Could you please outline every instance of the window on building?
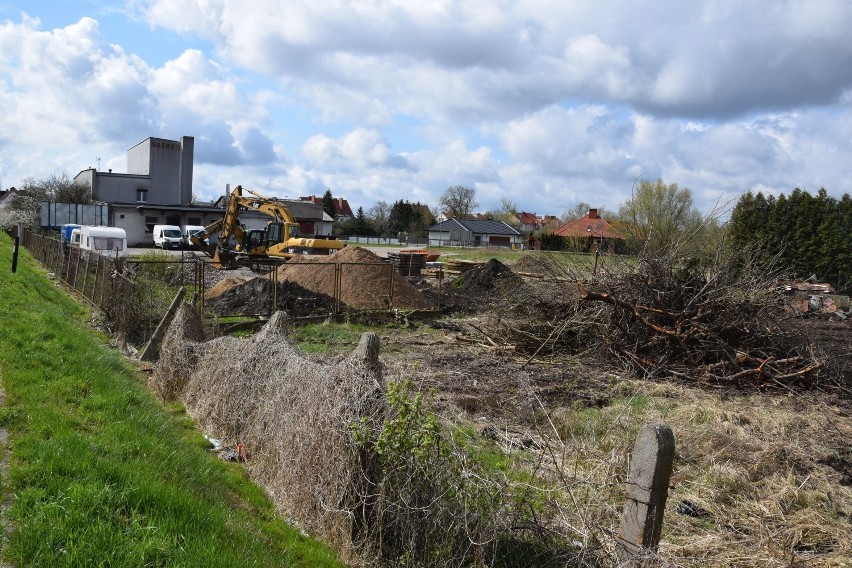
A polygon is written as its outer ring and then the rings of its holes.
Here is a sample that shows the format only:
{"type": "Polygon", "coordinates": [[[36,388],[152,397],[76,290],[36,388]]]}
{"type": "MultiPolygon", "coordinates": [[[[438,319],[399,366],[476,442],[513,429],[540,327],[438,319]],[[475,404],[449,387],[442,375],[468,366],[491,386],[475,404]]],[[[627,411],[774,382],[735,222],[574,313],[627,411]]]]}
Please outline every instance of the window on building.
{"type": "Polygon", "coordinates": [[[149,190],[141,188],[137,189],[137,196],[136,201],[142,203],[146,203],[147,201],[147,197],[148,191],[149,190]]]}
{"type": "Polygon", "coordinates": [[[159,219],[157,216],[146,216],[145,219],[146,233],[153,233],[154,227],[158,223],[159,219]]]}
{"type": "Polygon", "coordinates": [[[189,217],[187,220],[187,224],[190,225],[202,226],[201,219],[200,217],[194,218],[196,217],[189,217]]]}
{"type": "Polygon", "coordinates": [[[181,221],[180,216],[167,216],[166,219],[166,224],[178,226],[181,225],[181,221]]]}

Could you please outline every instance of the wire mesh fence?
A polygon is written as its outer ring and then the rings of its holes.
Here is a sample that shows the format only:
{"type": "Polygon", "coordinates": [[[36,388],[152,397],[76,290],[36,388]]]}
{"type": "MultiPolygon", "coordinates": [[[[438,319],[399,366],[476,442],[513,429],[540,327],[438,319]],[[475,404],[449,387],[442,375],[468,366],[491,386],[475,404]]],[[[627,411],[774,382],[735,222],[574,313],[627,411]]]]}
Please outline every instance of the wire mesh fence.
{"type": "Polygon", "coordinates": [[[204,304],[207,311],[220,317],[245,316],[268,316],[277,311],[285,311],[291,319],[325,317],[358,312],[389,312],[395,310],[427,310],[435,308],[436,302],[427,299],[406,279],[397,273],[393,265],[374,256],[370,259],[347,258],[339,253],[333,259],[324,257],[294,258],[285,263],[274,259],[252,260],[252,274],[245,271],[212,271],[207,273],[205,281],[209,285],[204,296],[204,304]]]}
{"type": "Polygon", "coordinates": [[[177,292],[182,286],[195,293],[192,297],[197,301],[204,289],[204,263],[192,256],[158,260],[131,259],[101,254],[69,245],[56,239],[25,231],[22,245],[56,277],[100,309],[103,315],[103,324],[113,335],[133,345],[142,345],[150,338],[177,292]]]}
{"type": "MultiPolygon", "coordinates": [[[[210,261],[187,251],[180,257],[148,252],[138,258],[116,258],[69,246],[61,241],[26,231],[22,245],[60,279],[102,310],[107,330],[137,346],[148,340],[180,287],[185,286],[190,292],[189,299],[212,318],[267,318],[280,309],[293,319],[327,317],[356,313],[434,310],[468,300],[454,297],[470,284],[468,270],[484,263],[447,260],[443,267],[429,274],[411,275],[411,265],[396,265],[356,247],[345,249],[334,258],[318,257],[294,258],[285,263],[281,259],[267,258],[252,259],[250,268],[234,271],[217,269],[210,261]]],[[[616,270],[623,259],[607,255],[547,254],[530,252],[516,262],[516,269],[547,280],[583,280],[601,272],[616,270]]]]}
{"type": "Polygon", "coordinates": [[[26,231],[21,244],[56,277],[101,310],[103,326],[122,341],[139,347],[148,341],[180,288],[187,288],[189,301],[202,309],[209,318],[267,318],[277,311],[285,311],[291,319],[327,317],[356,313],[431,310],[441,306],[441,286],[424,286],[419,289],[392,264],[361,249],[333,259],[324,257],[293,258],[287,262],[272,258],[252,259],[250,268],[234,271],[217,269],[209,259],[198,258],[189,250],[179,257],[151,251],[139,257],[118,257],[74,247],[54,238],[26,231]],[[427,287],[431,292],[425,296],[421,291],[427,287]]]}

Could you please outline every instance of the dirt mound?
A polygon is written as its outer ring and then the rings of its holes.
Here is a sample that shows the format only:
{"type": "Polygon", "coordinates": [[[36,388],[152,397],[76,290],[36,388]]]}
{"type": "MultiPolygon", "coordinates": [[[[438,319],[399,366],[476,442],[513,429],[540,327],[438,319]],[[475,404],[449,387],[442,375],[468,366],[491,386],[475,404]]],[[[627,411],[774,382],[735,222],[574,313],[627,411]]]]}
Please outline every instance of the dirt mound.
{"type": "Polygon", "coordinates": [[[470,270],[464,273],[464,277],[459,289],[464,292],[482,292],[494,289],[498,282],[511,284],[512,280],[516,280],[519,286],[523,284],[521,280],[513,273],[511,269],[499,261],[492,258],[485,265],[470,270]]]}
{"type": "Polygon", "coordinates": [[[469,312],[492,309],[497,305],[512,304],[528,296],[529,292],[525,282],[508,267],[496,259],[491,259],[483,265],[466,271],[444,289],[443,304],[448,311],[465,311],[469,312]]]}
{"type": "MultiPolygon", "coordinates": [[[[266,277],[256,277],[235,285],[232,283],[207,302],[207,306],[218,315],[243,314],[271,314],[272,292],[272,282],[266,277]]],[[[277,293],[277,309],[285,311],[290,317],[304,317],[314,315],[324,315],[330,313],[334,303],[333,298],[327,295],[310,291],[292,281],[283,281],[278,284],[277,293]]],[[[239,277],[232,280],[244,280],[239,277]]],[[[226,283],[222,281],[217,286],[226,283]]]]}
{"type": "Polygon", "coordinates": [[[393,266],[373,253],[361,247],[347,247],[331,256],[307,256],[294,259],[278,268],[278,277],[281,282],[285,280],[299,285],[313,292],[333,297],[335,292],[335,284],[338,274],[336,267],[340,265],[340,298],[342,303],[350,307],[360,309],[379,309],[390,308],[413,309],[429,309],[434,306],[413,286],[393,270],[393,266]]]}
{"type": "Polygon", "coordinates": [[[238,277],[228,277],[220,281],[206,292],[204,295],[205,300],[211,300],[220,296],[227,291],[246,282],[249,278],[237,276],[238,277]]]}

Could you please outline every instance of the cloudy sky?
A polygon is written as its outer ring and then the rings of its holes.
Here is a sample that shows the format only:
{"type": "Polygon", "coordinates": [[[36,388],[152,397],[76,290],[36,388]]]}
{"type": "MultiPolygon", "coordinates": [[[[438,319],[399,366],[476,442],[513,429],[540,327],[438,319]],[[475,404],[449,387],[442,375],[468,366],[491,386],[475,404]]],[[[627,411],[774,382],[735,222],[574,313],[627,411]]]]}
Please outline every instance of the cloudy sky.
{"type": "Polygon", "coordinates": [[[496,209],[506,197],[522,211],[560,215],[582,201],[615,210],[628,197],[635,179],[662,180],[692,189],[698,208],[706,211],[749,190],[779,193],[801,187],[813,192],[824,186],[835,197],[852,191],[852,40],[852,3],[847,0],[645,0],[462,0],[0,0],[0,184],[3,188],[65,172],[72,176],[89,166],[126,172],[126,150],[149,136],[176,139],[195,136],[194,194],[206,199],[220,195],[227,184],[241,184],[277,196],[322,195],[327,188],[357,208],[403,199],[437,205],[439,196],[452,184],[475,187],[481,210],[496,209]]]}

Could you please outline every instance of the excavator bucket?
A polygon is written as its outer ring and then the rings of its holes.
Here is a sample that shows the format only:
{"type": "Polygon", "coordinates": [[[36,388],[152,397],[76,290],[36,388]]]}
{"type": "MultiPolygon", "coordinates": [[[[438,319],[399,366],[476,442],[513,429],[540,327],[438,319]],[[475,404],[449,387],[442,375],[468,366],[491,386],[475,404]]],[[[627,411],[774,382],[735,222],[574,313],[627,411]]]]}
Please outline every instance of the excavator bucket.
{"type": "Polygon", "coordinates": [[[233,269],[237,267],[236,256],[233,252],[221,250],[217,250],[212,258],[212,265],[218,269],[233,269]]]}

